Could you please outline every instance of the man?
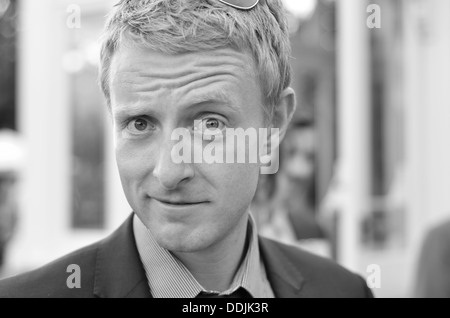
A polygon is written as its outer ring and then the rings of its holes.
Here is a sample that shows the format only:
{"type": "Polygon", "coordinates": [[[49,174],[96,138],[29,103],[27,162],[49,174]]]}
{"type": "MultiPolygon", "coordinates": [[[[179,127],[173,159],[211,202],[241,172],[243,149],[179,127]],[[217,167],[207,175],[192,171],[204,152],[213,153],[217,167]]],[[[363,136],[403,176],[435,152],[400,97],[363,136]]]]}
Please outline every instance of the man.
{"type": "Polygon", "coordinates": [[[448,243],[450,239],[450,220],[446,220],[441,223],[435,225],[428,230],[423,240],[417,263],[417,270],[415,280],[415,287],[412,296],[416,298],[450,298],[450,278],[447,272],[450,268],[450,249],[448,243]]]}
{"type": "MultiPolygon", "coordinates": [[[[216,154],[223,151],[232,158],[246,150],[245,162],[214,162],[179,160],[177,154],[183,156],[193,148],[195,157],[199,154],[194,141],[201,137],[200,152],[209,146],[207,135],[216,137],[211,143],[225,139],[229,130],[241,128],[247,131],[270,127],[278,129],[280,141],[295,110],[295,98],[290,82],[288,33],[281,1],[161,0],[127,1],[118,4],[107,25],[101,56],[101,81],[113,122],[116,156],[123,189],[134,212],[116,232],[102,241],[72,253],[38,270],[0,282],[0,297],[210,297],[366,297],[372,295],[362,278],[329,261],[269,240],[259,238],[249,209],[264,161],[251,162],[249,152],[253,143],[247,140],[242,148],[216,147],[216,154]],[[194,146],[178,151],[179,141],[172,137],[179,128],[193,138],[194,146]],[[67,269],[72,263],[81,270],[81,283],[74,288],[69,288],[67,269]]],[[[276,143],[278,139],[268,135],[266,144],[276,143]]],[[[189,144],[190,138],[182,143],[189,144]]]]}

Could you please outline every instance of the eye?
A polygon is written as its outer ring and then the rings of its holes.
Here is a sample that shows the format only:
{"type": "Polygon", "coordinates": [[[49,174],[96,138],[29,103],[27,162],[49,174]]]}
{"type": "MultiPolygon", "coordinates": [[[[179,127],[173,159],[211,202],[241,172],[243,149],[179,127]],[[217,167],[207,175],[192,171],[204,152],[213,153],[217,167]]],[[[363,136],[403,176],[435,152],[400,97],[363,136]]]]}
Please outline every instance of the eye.
{"type": "Polygon", "coordinates": [[[220,133],[224,129],[226,125],[225,124],[221,119],[213,117],[207,117],[205,118],[200,120],[196,120],[195,123],[194,130],[202,134],[207,135],[215,135],[220,133]]]}
{"type": "Polygon", "coordinates": [[[205,121],[205,128],[208,129],[220,129],[220,122],[219,120],[214,118],[210,118],[205,121]]]}
{"type": "Polygon", "coordinates": [[[154,129],[153,125],[146,119],[144,118],[134,118],[136,119],[132,119],[127,125],[127,128],[130,132],[135,133],[141,133],[149,131],[154,129]]]}

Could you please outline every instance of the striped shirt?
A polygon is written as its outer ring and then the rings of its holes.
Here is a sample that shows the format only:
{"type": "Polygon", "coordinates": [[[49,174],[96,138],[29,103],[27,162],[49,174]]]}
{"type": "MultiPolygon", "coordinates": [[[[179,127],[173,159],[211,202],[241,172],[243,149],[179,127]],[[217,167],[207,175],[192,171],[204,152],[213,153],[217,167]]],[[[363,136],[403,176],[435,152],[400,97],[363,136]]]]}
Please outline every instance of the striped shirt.
{"type": "Polygon", "coordinates": [[[248,229],[250,240],[245,258],[237,271],[230,287],[226,290],[222,292],[216,292],[208,291],[204,288],[200,284],[180,260],[167,250],[158,245],[151,233],[137,216],[134,214],[133,226],[135,239],[138,251],[145,270],[152,296],[156,298],[194,298],[201,293],[216,293],[220,295],[230,295],[242,286],[253,298],[273,298],[274,294],[267,277],[264,265],[259,253],[258,242],[258,237],[254,220],[250,213],[248,229]]]}

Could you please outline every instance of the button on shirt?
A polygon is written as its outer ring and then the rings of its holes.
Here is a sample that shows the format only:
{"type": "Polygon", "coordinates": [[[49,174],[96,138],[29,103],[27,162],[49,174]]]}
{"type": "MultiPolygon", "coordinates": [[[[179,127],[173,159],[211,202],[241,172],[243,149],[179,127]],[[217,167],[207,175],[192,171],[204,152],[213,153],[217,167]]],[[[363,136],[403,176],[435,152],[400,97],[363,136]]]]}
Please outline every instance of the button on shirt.
{"type": "Polygon", "coordinates": [[[232,294],[242,287],[251,297],[258,298],[273,298],[274,294],[267,277],[264,265],[260,256],[258,244],[258,237],[254,220],[250,213],[248,231],[249,243],[246,255],[238,270],[235,275],[230,288],[222,292],[213,291],[209,291],[202,287],[201,285],[179,259],[175,257],[172,253],[158,245],[151,233],[137,216],[134,214],[133,225],[135,239],[138,251],[145,270],[152,296],[156,298],[194,298],[200,295],[209,294],[216,294],[220,296],[227,296],[232,294]]]}

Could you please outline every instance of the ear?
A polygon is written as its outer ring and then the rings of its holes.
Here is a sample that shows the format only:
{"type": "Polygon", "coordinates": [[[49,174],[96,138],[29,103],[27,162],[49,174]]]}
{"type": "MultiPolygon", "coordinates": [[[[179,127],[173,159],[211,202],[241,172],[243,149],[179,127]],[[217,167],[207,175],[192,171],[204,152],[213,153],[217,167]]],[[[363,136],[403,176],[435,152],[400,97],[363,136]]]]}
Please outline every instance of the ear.
{"type": "MultiPolygon", "coordinates": [[[[275,105],[272,122],[272,128],[279,128],[279,144],[285,138],[286,132],[291,121],[293,117],[297,106],[296,103],[296,98],[294,90],[290,87],[287,87],[282,93],[279,101],[277,105],[275,105]]],[[[272,145],[276,147],[280,145],[278,145],[272,145]]]]}
{"type": "Polygon", "coordinates": [[[288,87],[282,92],[281,97],[278,103],[274,108],[273,118],[270,124],[270,134],[266,134],[265,138],[262,138],[264,143],[260,145],[260,174],[272,174],[277,172],[279,167],[279,146],[284,137],[285,137],[288,126],[294,115],[296,108],[296,102],[295,93],[292,88],[288,87]]]}

